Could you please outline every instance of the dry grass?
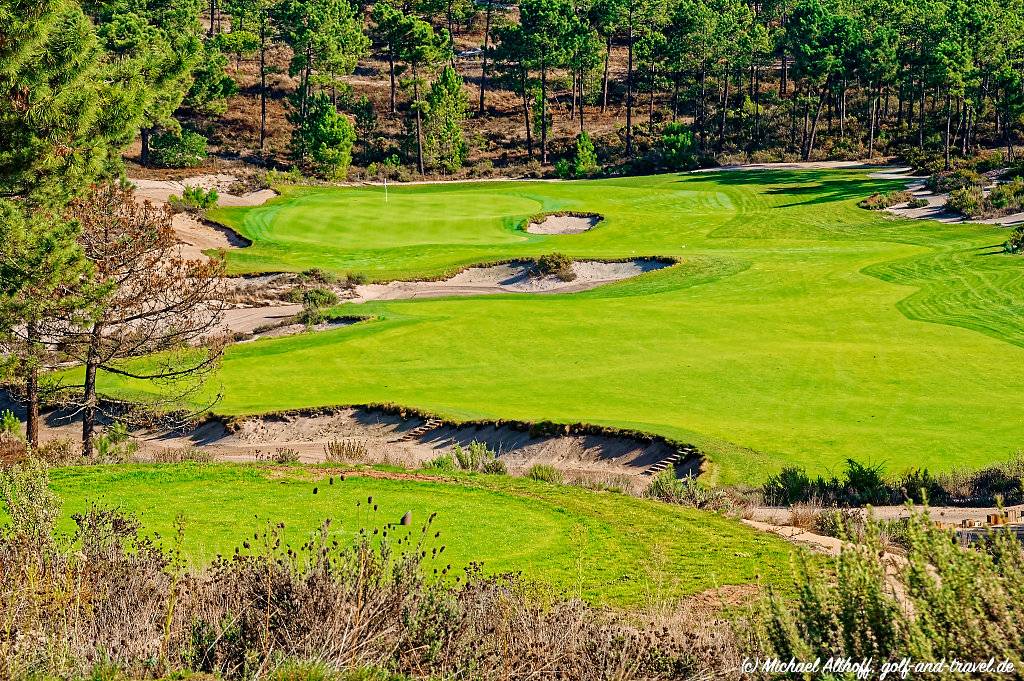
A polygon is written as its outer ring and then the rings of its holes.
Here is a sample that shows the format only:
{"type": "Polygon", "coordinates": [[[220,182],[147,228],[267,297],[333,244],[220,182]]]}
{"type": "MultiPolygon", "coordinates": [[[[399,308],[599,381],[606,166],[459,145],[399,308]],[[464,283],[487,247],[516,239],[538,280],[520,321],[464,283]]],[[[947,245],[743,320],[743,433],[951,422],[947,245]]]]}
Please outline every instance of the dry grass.
{"type": "Polygon", "coordinates": [[[369,460],[369,452],[364,442],[359,440],[351,439],[346,439],[342,440],[335,440],[324,444],[324,462],[333,463],[364,462],[369,460]]]}

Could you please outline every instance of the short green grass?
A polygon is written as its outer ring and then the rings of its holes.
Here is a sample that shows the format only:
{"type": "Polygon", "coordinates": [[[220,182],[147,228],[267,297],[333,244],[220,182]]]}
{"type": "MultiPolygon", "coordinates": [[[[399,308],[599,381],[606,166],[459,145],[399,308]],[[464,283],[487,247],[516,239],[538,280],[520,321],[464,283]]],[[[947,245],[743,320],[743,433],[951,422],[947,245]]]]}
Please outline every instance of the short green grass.
{"type": "Polygon", "coordinates": [[[353,541],[360,528],[378,528],[398,521],[406,511],[412,511],[414,540],[430,513],[438,513],[428,534],[427,549],[446,547],[436,559],[427,557],[427,571],[451,564],[457,574],[471,561],[482,562],[486,573],[522,572],[525,578],[549,586],[559,593],[620,606],[650,604],[727,585],[755,583],[786,584],[793,547],[774,535],[758,532],[718,515],[627,496],[499,476],[463,476],[455,482],[340,476],[317,467],[183,464],[78,467],[52,470],[51,484],[65,502],[64,526],[71,528],[70,514],[82,511],[92,502],[116,506],[139,515],[147,532],[158,532],[165,543],[175,536],[175,520],[180,517],[185,526],[183,552],[192,562],[203,563],[218,554],[229,555],[245,540],[279,522],[285,522],[284,540],[297,549],[328,517],[332,534],[341,541],[353,541]]]}
{"type": "MultiPolygon", "coordinates": [[[[860,198],[901,184],[869,179],[864,171],[775,171],[653,176],[578,182],[508,182],[390,187],[348,188],[291,189],[264,207],[220,210],[215,216],[255,241],[253,247],[229,253],[233,271],[300,270],[314,266],[381,279],[436,276],[468,264],[560,251],[575,257],[673,256],[680,265],[577,295],[525,295],[387,302],[355,308],[378,319],[343,329],[234,346],[204,399],[223,389],[217,412],[243,414],[319,405],[394,402],[455,418],[507,418],[591,423],[640,429],[695,443],[706,451],[717,482],[757,482],[788,463],[819,472],[836,469],[848,456],[897,470],[920,466],[936,470],[986,464],[1024,446],[1018,418],[1024,378],[1024,259],[1000,253],[1005,229],[902,220],[856,208],[860,198]],[[594,211],[606,217],[599,227],[581,235],[535,236],[516,229],[530,214],[559,210],[594,211]]],[[[137,397],[152,389],[107,378],[100,388],[137,397]]]]}

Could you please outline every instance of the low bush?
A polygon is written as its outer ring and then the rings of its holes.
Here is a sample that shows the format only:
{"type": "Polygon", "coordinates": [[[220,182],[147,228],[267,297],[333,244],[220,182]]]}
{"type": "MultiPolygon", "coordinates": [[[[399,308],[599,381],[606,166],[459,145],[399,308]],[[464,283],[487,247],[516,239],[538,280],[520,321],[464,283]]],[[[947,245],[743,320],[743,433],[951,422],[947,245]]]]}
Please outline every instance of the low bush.
{"type": "Polygon", "coordinates": [[[542,464],[535,464],[527,470],[525,477],[535,480],[555,484],[561,484],[563,480],[562,472],[550,465],[542,464]]]}
{"type": "Polygon", "coordinates": [[[1013,230],[1009,239],[1004,244],[1004,250],[1008,253],[1018,253],[1024,251],[1024,226],[1016,226],[1013,230]]]}
{"type": "Polygon", "coordinates": [[[953,170],[937,172],[930,176],[926,184],[928,189],[937,193],[948,193],[958,190],[972,187],[982,189],[989,184],[989,180],[978,172],[969,168],[961,168],[953,170]]]}
{"type": "Polygon", "coordinates": [[[656,475],[645,492],[646,497],[654,498],[667,502],[706,510],[723,511],[732,509],[733,505],[731,501],[724,490],[720,489],[709,488],[698,481],[695,477],[688,475],[679,477],[673,466],[656,475]]]}
{"type": "Polygon", "coordinates": [[[453,453],[450,452],[439,455],[425,464],[424,468],[444,472],[454,472],[458,470],[458,464],[453,453]]]}
{"type": "Polygon", "coordinates": [[[950,195],[945,206],[949,209],[958,212],[968,217],[974,218],[982,216],[986,210],[986,203],[984,194],[982,189],[978,187],[967,187],[955,190],[950,195]]]}
{"type": "Polygon", "coordinates": [[[274,461],[278,464],[290,464],[297,463],[301,460],[298,451],[292,448],[284,447],[280,447],[275,450],[274,461]]]}
{"type": "Polygon", "coordinates": [[[138,449],[138,444],[131,437],[125,424],[121,422],[115,422],[105,429],[103,433],[95,439],[95,463],[124,463],[132,460],[138,449]]]}
{"type": "MultiPolygon", "coordinates": [[[[904,524],[902,541],[906,543],[906,560],[892,561],[886,553],[885,528],[879,522],[866,521],[862,541],[845,546],[832,569],[801,554],[794,578],[794,589],[783,594],[771,592],[757,609],[750,656],[805,660],[841,657],[897,661],[905,657],[914,661],[961,660],[974,663],[993,659],[1019,661],[1024,653],[1024,638],[1020,595],[1024,590],[1024,547],[1009,531],[997,530],[975,548],[961,547],[950,532],[932,524],[925,513],[914,513],[904,524]]],[[[941,674],[950,678],[999,678],[1007,675],[994,673],[941,674]]]]}
{"type": "Polygon", "coordinates": [[[214,461],[214,455],[208,451],[195,447],[188,446],[179,448],[168,448],[157,452],[152,455],[152,461],[159,463],[175,464],[180,463],[210,463],[214,461]]]}
{"type": "Polygon", "coordinates": [[[164,131],[153,134],[150,140],[150,162],[154,167],[171,168],[188,168],[200,165],[207,159],[207,141],[205,137],[192,131],[182,130],[180,135],[170,131],[164,131]]]}
{"type": "Polygon", "coordinates": [[[326,288],[318,287],[319,288],[308,289],[303,292],[302,297],[302,303],[305,308],[318,308],[331,307],[338,304],[339,300],[338,296],[332,291],[326,288]]]}
{"type": "Polygon", "coordinates": [[[5,438],[19,440],[23,439],[21,431],[21,421],[13,411],[6,409],[0,412],[0,438],[5,438]]]}
{"type": "Polygon", "coordinates": [[[485,443],[473,440],[464,449],[459,443],[452,448],[452,454],[461,469],[466,471],[493,474],[505,474],[507,469],[503,461],[497,458],[496,453],[488,447],[485,443]]]}
{"type": "Polygon", "coordinates": [[[536,259],[534,268],[537,273],[544,276],[555,276],[559,279],[566,282],[573,281],[576,277],[572,264],[572,259],[563,254],[557,252],[541,256],[536,259]]]}
{"type": "Polygon", "coordinates": [[[186,212],[200,215],[210,208],[216,207],[219,197],[217,190],[213,188],[206,190],[198,186],[186,186],[183,190],[181,197],[171,195],[168,200],[168,204],[173,212],[177,213],[186,212]]]}
{"type": "Polygon", "coordinates": [[[923,208],[929,206],[929,201],[925,198],[912,198],[908,203],[908,208],[915,209],[923,208]]]}
{"type": "Polygon", "coordinates": [[[868,210],[883,210],[899,204],[910,202],[913,198],[912,194],[908,191],[893,191],[885,193],[876,193],[858,203],[861,208],[868,210]]]}
{"type": "Polygon", "coordinates": [[[988,196],[988,201],[994,210],[1008,214],[1024,210],[1024,180],[1018,178],[1014,180],[994,186],[988,196]]]}
{"type": "Polygon", "coordinates": [[[357,440],[347,439],[345,440],[336,440],[326,443],[324,447],[325,461],[331,463],[366,462],[370,456],[367,448],[363,442],[357,440]]]}
{"type": "Polygon", "coordinates": [[[880,465],[870,466],[848,459],[843,475],[811,478],[803,468],[785,467],[778,473],[770,475],[760,490],[764,504],[779,506],[810,502],[823,506],[857,506],[867,504],[898,504],[907,501],[948,505],[994,505],[998,503],[1015,504],[1024,503],[1024,452],[1019,452],[1004,461],[978,470],[957,470],[936,474],[931,473],[926,469],[914,469],[891,478],[886,477],[880,465]]]}

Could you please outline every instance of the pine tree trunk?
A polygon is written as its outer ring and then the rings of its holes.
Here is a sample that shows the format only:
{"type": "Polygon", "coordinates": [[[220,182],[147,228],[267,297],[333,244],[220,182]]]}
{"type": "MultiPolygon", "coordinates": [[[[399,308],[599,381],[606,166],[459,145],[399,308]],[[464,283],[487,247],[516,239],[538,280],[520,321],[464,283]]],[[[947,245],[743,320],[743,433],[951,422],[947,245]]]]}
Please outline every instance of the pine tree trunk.
{"type": "Polygon", "coordinates": [[[726,122],[729,105],[730,87],[730,72],[729,65],[726,64],[724,70],[724,86],[722,104],[722,109],[719,126],[719,132],[718,151],[724,150],[726,122]]]}
{"type": "Polygon", "coordinates": [[[422,177],[425,173],[425,169],[423,156],[421,112],[418,93],[418,81],[416,61],[412,61],[412,70],[414,93],[414,104],[416,112],[417,160],[419,173],[422,177]]]}
{"type": "Polygon", "coordinates": [[[625,143],[625,154],[628,159],[632,156],[632,118],[633,96],[632,80],[633,68],[633,7],[631,2],[629,10],[628,25],[628,51],[626,85],[627,90],[626,97],[626,120],[625,143]]]}
{"type": "MultiPolygon", "coordinates": [[[[824,94],[818,96],[819,98],[817,108],[813,121],[806,151],[804,157],[804,161],[809,161],[814,147],[820,118],[824,102],[824,94]]],[[[829,88],[826,84],[826,90],[829,88]]]]}
{"type": "Polygon", "coordinates": [[[952,109],[951,94],[947,88],[945,103],[945,123],[944,146],[944,166],[945,170],[949,170],[951,166],[951,131],[952,109]]]}
{"type": "Polygon", "coordinates": [[[82,412],[83,416],[82,429],[82,455],[87,460],[92,460],[94,452],[94,436],[96,424],[97,400],[97,389],[96,384],[98,363],[98,348],[102,333],[102,327],[98,324],[93,327],[90,340],[90,345],[85,364],[85,376],[83,386],[83,393],[82,412]]]}
{"type": "Polygon", "coordinates": [[[39,382],[39,370],[37,353],[40,346],[39,339],[40,334],[36,322],[28,322],[26,330],[26,339],[28,347],[29,363],[26,379],[26,436],[29,446],[34,449],[39,447],[40,441],[40,405],[39,382]]]}
{"type": "Polygon", "coordinates": [[[656,65],[652,60],[650,75],[650,83],[649,114],[649,123],[653,124],[654,120],[655,102],[656,65]]]}
{"type": "Polygon", "coordinates": [[[610,54],[612,43],[612,39],[609,34],[606,41],[606,52],[604,62],[602,89],[602,97],[601,112],[605,113],[607,107],[609,84],[609,66],[610,54]]]}
{"type": "Polygon", "coordinates": [[[150,158],[150,143],[151,127],[143,127],[141,130],[141,143],[140,164],[144,167],[148,167],[150,158]]]}
{"type": "Polygon", "coordinates": [[[266,137],[267,105],[266,61],[266,11],[261,9],[260,40],[260,131],[259,146],[261,154],[264,150],[266,137]]]}
{"type": "Polygon", "coordinates": [[[547,92],[546,87],[547,83],[546,78],[547,67],[546,62],[546,58],[542,58],[541,67],[541,142],[541,164],[546,166],[548,162],[547,137],[548,120],[547,117],[547,92]]]}
{"type": "Polygon", "coordinates": [[[579,90],[579,95],[580,99],[579,104],[579,114],[580,132],[581,134],[585,132],[584,110],[585,106],[584,97],[584,75],[582,67],[580,71],[579,90]]]}
{"type": "Polygon", "coordinates": [[[397,110],[396,103],[396,83],[395,66],[394,47],[389,45],[388,59],[389,63],[390,89],[390,113],[395,114],[397,110]]]}
{"type": "Polygon", "coordinates": [[[524,117],[528,155],[531,160],[533,157],[533,149],[531,129],[531,112],[529,104],[529,99],[527,90],[528,82],[528,72],[525,67],[521,67],[521,75],[522,93],[524,117]]]}
{"type": "Polygon", "coordinates": [[[489,47],[489,38],[491,27],[492,12],[493,0],[488,0],[486,13],[485,26],[484,43],[482,57],[481,82],[479,101],[479,114],[483,116],[485,109],[485,94],[487,83],[487,54],[489,47]]]}

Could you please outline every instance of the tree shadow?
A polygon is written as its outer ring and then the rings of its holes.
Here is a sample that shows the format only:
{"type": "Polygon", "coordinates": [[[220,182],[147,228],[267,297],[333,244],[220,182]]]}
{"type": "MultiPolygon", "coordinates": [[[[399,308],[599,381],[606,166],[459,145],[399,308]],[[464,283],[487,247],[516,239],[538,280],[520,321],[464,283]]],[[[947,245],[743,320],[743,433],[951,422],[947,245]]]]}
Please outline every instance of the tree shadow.
{"type": "Polygon", "coordinates": [[[679,183],[698,182],[711,178],[721,185],[732,186],[763,185],[765,195],[793,197],[794,201],[776,206],[780,208],[831,203],[863,198],[875,193],[902,188],[905,182],[901,180],[874,179],[861,176],[837,177],[836,173],[844,170],[746,170],[742,171],[724,171],[680,178],[679,183]]]}

